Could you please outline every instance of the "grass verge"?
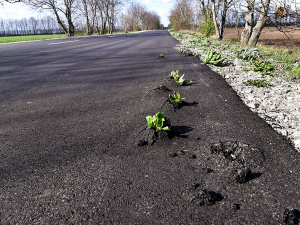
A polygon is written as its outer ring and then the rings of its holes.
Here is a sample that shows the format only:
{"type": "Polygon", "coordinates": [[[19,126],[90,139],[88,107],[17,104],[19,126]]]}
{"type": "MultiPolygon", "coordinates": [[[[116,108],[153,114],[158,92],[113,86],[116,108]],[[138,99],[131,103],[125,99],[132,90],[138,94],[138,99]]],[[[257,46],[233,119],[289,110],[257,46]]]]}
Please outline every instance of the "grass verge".
{"type": "Polygon", "coordinates": [[[66,38],[68,37],[64,34],[51,34],[47,35],[37,35],[19,36],[14,36],[4,37],[0,37],[0,43],[8,43],[19,42],[26,41],[43,40],[49,39],[62,38],[66,38]]]}

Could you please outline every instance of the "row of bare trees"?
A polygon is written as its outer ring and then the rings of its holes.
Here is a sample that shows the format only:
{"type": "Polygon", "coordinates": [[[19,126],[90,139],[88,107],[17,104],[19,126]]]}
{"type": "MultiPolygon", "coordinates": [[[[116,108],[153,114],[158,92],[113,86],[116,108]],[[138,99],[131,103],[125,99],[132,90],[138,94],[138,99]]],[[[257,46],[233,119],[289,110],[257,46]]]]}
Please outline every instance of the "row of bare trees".
{"type": "Polygon", "coordinates": [[[255,46],[263,29],[266,24],[276,26],[280,31],[283,25],[300,22],[300,4],[299,0],[218,0],[174,0],[176,1],[169,18],[171,23],[171,27],[175,29],[190,29],[201,26],[204,26],[208,29],[212,27],[217,39],[223,39],[224,29],[227,24],[235,24],[244,26],[244,30],[241,34],[241,41],[242,45],[255,46]]]}
{"type": "Polygon", "coordinates": [[[126,12],[122,13],[120,17],[120,22],[122,26],[125,31],[132,31],[145,30],[162,29],[163,27],[164,26],[160,24],[160,19],[159,15],[155,12],[151,12],[146,9],[143,5],[137,2],[131,2],[126,11],[126,12]]]}
{"type": "Polygon", "coordinates": [[[90,35],[97,31],[100,34],[108,33],[112,33],[114,29],[117,14],[126,1],[127,0],[24,0],[23,4],[29,5],[31,7],[36,10],[46,10],[51,11],[54,15],[56,19],[58,24],[62,27],[63,31],[69,36],[75,36],[75,20],[84,18],[86,27],[85,31],[87,35],[90,35]]]}
{"type": "MultiPolygon", "coordinates": [[[[31,7],[34,10],[51,12],[56,22],[64,33],[70,37],[75,35],[75,31],[79,29],[84,30],[84,34],[91,35],[96,32],[99,34],[112,33],[115,29],[117,21],[119,22],[126,31],[130,31],[146,29],[155,29],[159,28],[160,18],[156,13],[147,11],[145,7],[136,2],[129,2],[129,0],[0,0],[0,5],[3,1],[18,4],[24,4],[31,7]],[[128,6],[125,12],[125,14],[123,9],[128,6]]],[[[39,28],[44,25],[44,19],[43,22],[30,17],[29,21],[25,19],[12,21],[13,20],[6,21],[1,28],[2,32],[6,34],[12,33],[17,34],[33,34],[46,32],[47,29],[39,28]],[[29,25],[30,23],[30,28],[25,28],[29,25]],[[34,25],[34,23],[38,23],[38,25],[34,25]],[[7,26],[8,23],[11,26],[7,26]]]]}
{"type": "Polygon", "coordinates": [[[47,34],[59,33],[63,33],[63,31],[57,22],[51,17],[50,16],[46,16],[38,19],[31,17],[29,19],[25,18],[19,20],[15,19],[16,20],[10,19],[0,19],[0,36],[26,35],[47,34]]]}

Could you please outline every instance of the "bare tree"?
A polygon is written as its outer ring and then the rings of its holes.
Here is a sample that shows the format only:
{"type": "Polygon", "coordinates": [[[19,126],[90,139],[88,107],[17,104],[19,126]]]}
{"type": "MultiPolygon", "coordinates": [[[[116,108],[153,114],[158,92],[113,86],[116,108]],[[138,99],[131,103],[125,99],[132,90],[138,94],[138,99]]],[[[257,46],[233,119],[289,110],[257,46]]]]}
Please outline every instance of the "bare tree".
{"type": "MultiPolygon", "coordinates": [[[[245,23],[245,27],[241,35],[241,44],[249,46],[255,46],[259,39],[261,33],[266,23],[267,22],[271,23],[277,27],[280,31],[285,32],[278,27],[278,18],[282,18],[287,16],[287,13],[284,8],[279,5],[276,1],[271,2],[270,0],[261,0],[257,2],[254,0],[247,0],[247,11],[245,23]],[[254,17],[256,11],[258,14],[258,19],[255,24],[254,17]],[[270,8],[274,9],[274,13],[270,13],[270,8]]],[[[282,2],[288,10],[290,7],[286,3],[288,2],[284,1],[282,2]]],[[[287,39],[289,37],[286,35],[287,39]]]]}
{"type": "Polygon", "coordinates": [[[217,39],[222,40],[226,21],[227,17],[227,13],[230,8],[240,0],[219,0],[217,3],[217,8],[216,5],[216,0],[211,0],[211,4],[212,18],[214,23],[216,36],[217,39]],[[218,15],[219,13],[219,17],[218,19],[218,15]]]}
{"type": "Polygon", "coordinates": [[[27,0],[27,4],[36,9],[45,10],[43,9],[50,10],[54,13],[54,14],[58,23],[62,28],[66,35],[70,37],[75,35],[75,29],[74,22],[72,17],[74,13],[74,12],[78,7],[77,1],[75,0],[27,0]],[[66,25],[63,19],[63,18],[66,19],[67,23],[66,25]]]}
{"type": "Polygon", "coordinates": [[[30,17],[28,21],[29,21],[29,25],[33,34],[38,34],[38,28],[37,30],[39,21],[33,17],[30,17]]]}
{"type": "Polygon", "coordinates": [[[194,11],[192,7],[192,1],[190,0],[176,0],[175,6],[174,7],[171,11],[171,13],[169,17],[171,24],[172,28],[180,30],[181,29],[191,29],[195,23],[194,21],[195,17],[195,15],[194,11]]]}
{"type": "Polygon", "coordinates": [[[160,17],[154,12],[147,11],[145,7],[141,4],[136,2],[131,2],[127,8],[125,13],[121,14],[120,21],[125,31],[133,31],[142,30],[155,29],[159,29],[160,19],[160,17]]]}
{"type": "Polygon", "coordinates": [[[22,2],[22,0],[0,0],[0,5],[3,5],[4,2],[11,3],[15,3],[22,2]]]}
{"type": "Polygon", "coordinates": [[[142,24],[143,26],[143,30],[148,30],[159,29],[160,18],[155,12],[151,12],[145,11],[141,16],[142,24]]]}
{"type": "Polygon", "coordinates": [[[93,27],[91,27],[89,16],[88,5],[88,1],[86,0],[81,0],[82,2],[83,7],[84,11],[84,13],[86,20],[86,26],[87,30],[86,34],[89,35],[93,34],[93,27]]]}

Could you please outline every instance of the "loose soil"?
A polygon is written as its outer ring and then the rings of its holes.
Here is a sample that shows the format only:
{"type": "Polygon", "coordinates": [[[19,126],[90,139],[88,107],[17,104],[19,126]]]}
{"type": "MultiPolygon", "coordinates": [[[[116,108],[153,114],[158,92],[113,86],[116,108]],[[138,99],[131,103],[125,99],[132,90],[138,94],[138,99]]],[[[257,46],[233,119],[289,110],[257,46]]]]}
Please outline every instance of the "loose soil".
{"type": "MultiPolygon", "coordinates": [[[[258,43],[264,45],[280,49],[296,50],[300,50],[300,30],[286,29],[284,30],[289,39],[285,36],[283,32],[277,31],[279,30],[275,27],[265,27],[262,31],[258,43]]],[[[243,30],[243,28],[237,28],[239,29],[231,28],[226,28],[224,31],[224,39],[240,40],[239,39],[240,35],[243,30]]]]}

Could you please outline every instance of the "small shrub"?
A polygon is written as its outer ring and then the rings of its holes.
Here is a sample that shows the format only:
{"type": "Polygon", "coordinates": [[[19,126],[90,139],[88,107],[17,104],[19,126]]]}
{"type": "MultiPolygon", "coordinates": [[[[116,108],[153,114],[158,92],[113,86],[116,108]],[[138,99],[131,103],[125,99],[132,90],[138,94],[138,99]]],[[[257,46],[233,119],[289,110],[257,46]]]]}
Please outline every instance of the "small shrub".
{"type": "Polygon", "coordinates": [[[212,17],[211,16],[210,9],[207,9],[205,14],[204,17],[204,21],[206,22],[200,23],[200,31],[203,36],[208,38],[212,36],[212,35],[215,30],[215,29],[212,17]]]}

